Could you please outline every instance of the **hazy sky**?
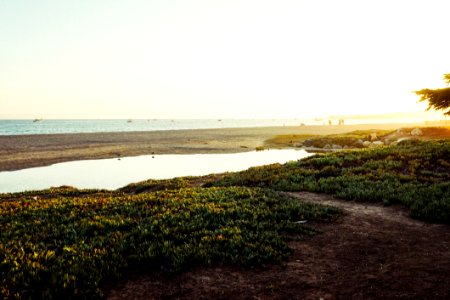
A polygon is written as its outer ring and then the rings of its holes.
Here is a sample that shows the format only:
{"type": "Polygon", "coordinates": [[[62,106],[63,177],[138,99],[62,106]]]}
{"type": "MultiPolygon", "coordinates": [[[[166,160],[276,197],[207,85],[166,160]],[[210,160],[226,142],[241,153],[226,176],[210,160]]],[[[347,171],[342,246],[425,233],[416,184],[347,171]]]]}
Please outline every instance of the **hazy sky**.
{"type": "Polygon", "coordinates": [[[126,1],[0,0],[0,117],[91,118],[263,118],[321,116],[332,114],[376,113],[423,110],[425,105],[416,103],[418,97],[410,92],[427,87],[443,87],[442,74],[450,72],[450,35],[448,23],[450,0],[316,0],[272,1],[194,0],[126,1]]]}

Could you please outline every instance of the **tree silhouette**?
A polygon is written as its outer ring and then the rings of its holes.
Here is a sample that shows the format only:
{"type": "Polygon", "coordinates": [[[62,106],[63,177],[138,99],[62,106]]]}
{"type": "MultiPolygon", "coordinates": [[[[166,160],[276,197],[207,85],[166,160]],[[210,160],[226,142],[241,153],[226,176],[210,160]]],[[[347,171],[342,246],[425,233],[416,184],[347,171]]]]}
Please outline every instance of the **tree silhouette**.
{"type": "MultiPolygon", "coordinates": [[[[432,108],[436,110],[440,110],[444,111],[444,115],[450,115],[450,87],[445,88],[435,89],[423,89],[419,91],[415,91],[415,94],[421,97],[419,101],[428,101],[428,106],[427,110],[430,110],[432,108]]],[[[450,73],[448,74],[444,74],[444,80],[447,85],[450,85],[450,73]]]]}
{"type": "Polygon", "coordinates": [[[450,73],[448,74],[444,74],[444,80],[448,86],[450,83],[450,73]]]}

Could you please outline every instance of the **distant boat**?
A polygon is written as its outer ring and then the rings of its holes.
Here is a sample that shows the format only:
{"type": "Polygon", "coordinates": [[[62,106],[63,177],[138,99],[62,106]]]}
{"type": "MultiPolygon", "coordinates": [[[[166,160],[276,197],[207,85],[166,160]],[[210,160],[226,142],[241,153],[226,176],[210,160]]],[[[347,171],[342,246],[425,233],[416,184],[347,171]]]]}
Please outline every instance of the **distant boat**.
{"type": "Polygon", "coordinates": [[[33,120],[34,124],[36,122],[39,122],[43,120],[44,119],[38,118],[37,118],[33,120]]]}
{"type": "Polygon", "coordinates": [[[128,123],[132,123],[132,119],[128,119],[127,122],[128,123]]]}

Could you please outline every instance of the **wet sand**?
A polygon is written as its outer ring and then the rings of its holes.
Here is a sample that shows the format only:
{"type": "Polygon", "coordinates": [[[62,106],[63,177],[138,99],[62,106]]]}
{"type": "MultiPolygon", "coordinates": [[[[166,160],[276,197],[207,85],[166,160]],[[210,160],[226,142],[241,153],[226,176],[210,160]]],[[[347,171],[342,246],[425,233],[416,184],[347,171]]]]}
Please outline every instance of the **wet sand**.
{"type": "Polygon", "coordinates": [[[50,165],[55,163],[78,160],[95,159],[155,154],[228,153],[251,151],[260,146],[264,146],[264,141],[277,135],[290,134],[316,134],[321,135],[342,133],[357,130],[382,129],[395,129],[400,127],[415,126],[411,124],[371,124],[370,125],[318,126],[272,127],[213,129],[186,130],[164,131],[136,132],[92,133],[68,134],[34,135],[0,136],[0,171],[8,171],[34,167],[50,165]]]}

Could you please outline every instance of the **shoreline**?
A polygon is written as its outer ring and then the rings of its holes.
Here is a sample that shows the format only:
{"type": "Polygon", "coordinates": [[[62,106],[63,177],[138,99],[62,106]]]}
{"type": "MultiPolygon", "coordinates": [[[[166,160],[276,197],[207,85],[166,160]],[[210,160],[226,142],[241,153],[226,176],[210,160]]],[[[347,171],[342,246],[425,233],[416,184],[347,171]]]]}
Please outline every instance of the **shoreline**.
{"type": "Polygon", "coordinates": [[[383,129],[396,129],[401,127],[432,126],[427,124],[359,124],[357,125],[322,125],[232,128],[149,131],[119,132],[79,133],[35,135],[6,135],[0,136],[0,171],[10,171],[43,166],[69,161],[123,157],[127,156],[172,154],[233,153],[251,151],[263,146],[266,140],[277,135],[295,134],[300,135],[319,135],[338,134],[358,130],[383,129]]]}

